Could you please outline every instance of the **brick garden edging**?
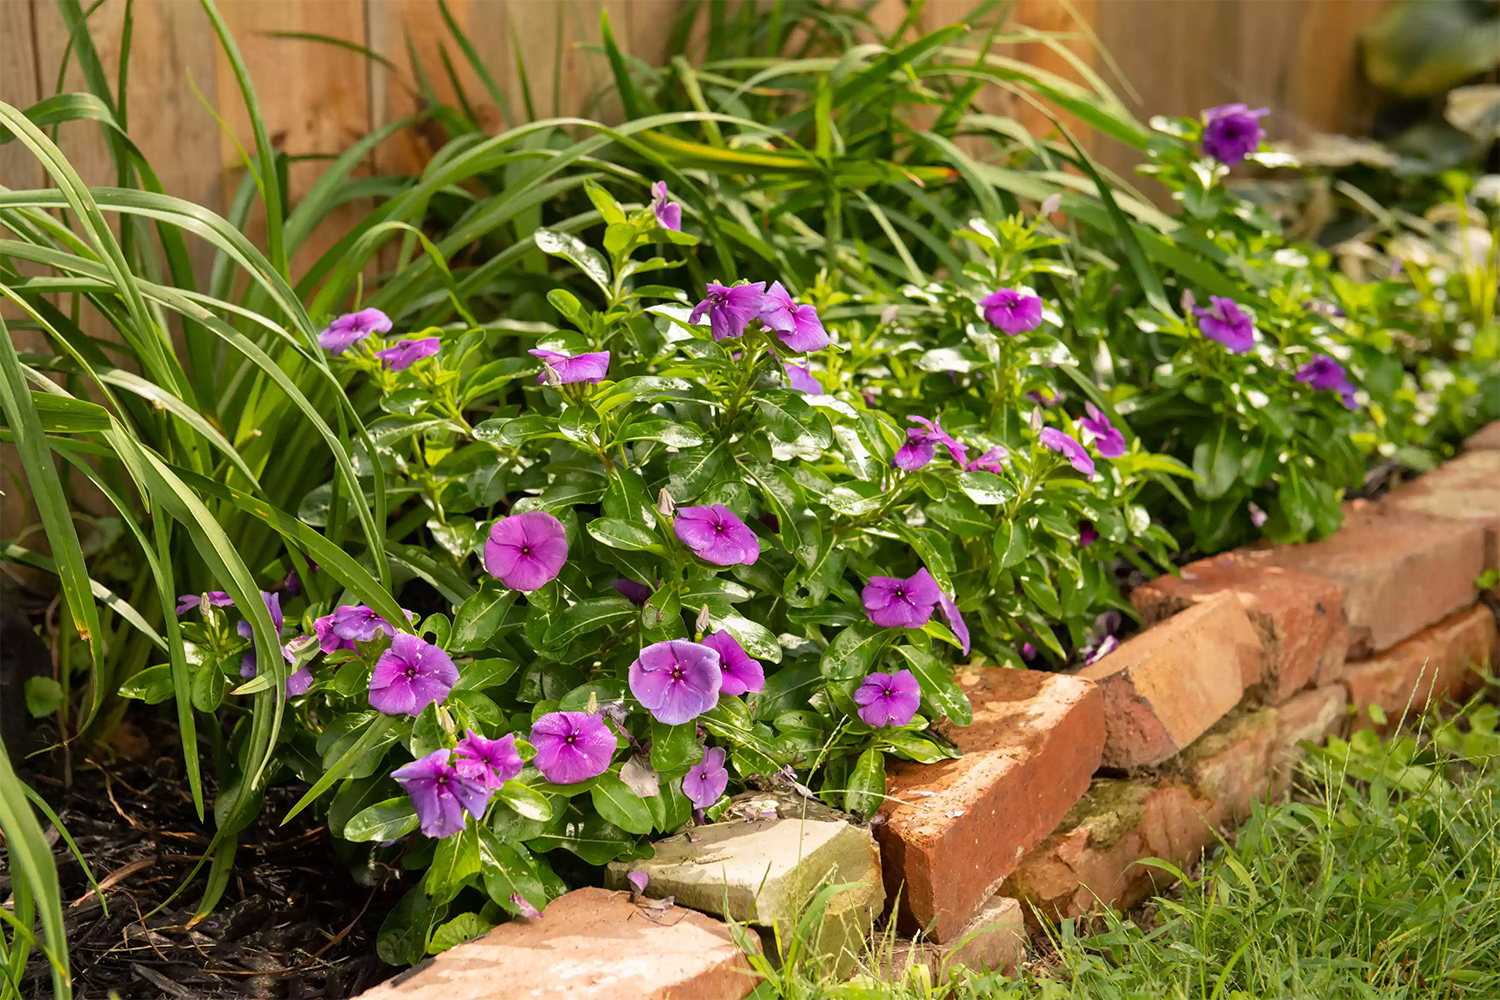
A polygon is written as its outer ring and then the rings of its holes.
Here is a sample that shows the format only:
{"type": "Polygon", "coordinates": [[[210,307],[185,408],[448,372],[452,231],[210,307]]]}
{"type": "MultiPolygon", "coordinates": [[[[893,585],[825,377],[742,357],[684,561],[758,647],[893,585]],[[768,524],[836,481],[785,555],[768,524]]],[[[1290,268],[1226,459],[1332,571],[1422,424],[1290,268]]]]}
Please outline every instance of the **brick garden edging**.
{"type": "MultiPolygon", "coordinates": [[[[899,761],[890,768],[887,803],[872,824],[878,848],[861,827],[818,833],[797,817],[752,822],[715,836],[712,862],[727,884],[751,883],[770,870],[780,885],[837,874],[863,882],[841,910],[867,925],[883,895],[904,935],[892,961],[1013,967],[1025,957],[1021,920],[1080,916],[1107,904],[1127,909],[1164,886],[1162,870],[1136,864],[1155,856],[1186,870],[1248,815],[1254,801],[1285,794],[1303,743],[1375,724],[1376,705],[1389,726],[1433,697],[1463,697],[1477,688],[1475,667],[1500,660],[1500,587],[1483,603],[1475,578],[1500,566],[1500,421],[1467,439],[1462,455],[1377,501],[1349,503],[1345,526],[1324,542],[1247,550],[1210,557],[1136,589],[1131,596],[1147,628],[1103,659],[1071,676],[973,666],[958,675],[974,706],[974,725],[946,730],[965,756],[931,766],[899,761]],[[838,857],[812,849],[805,860],[772,856],[787,835],[792,842],[849,843],[838,857]]],[[[621,892],[581,888],[550,903],[540,921],[511,921],[364,994],[373,1000],[474,1000],[517,996],[742,998],[755,981],[726,924],[681,906],[650,915],[621,892]]],[[[778,923],[754,898],[729,903],[732,919],[778,923]]],[[[723,910],[705,891],[683,893],[705,910],[723,910]]],[[[673,879],[653,877],[647,891],[671,892],[673,879]]],[[[683,871],[683,885],[703,883],[703,872],[683,871]]]]}

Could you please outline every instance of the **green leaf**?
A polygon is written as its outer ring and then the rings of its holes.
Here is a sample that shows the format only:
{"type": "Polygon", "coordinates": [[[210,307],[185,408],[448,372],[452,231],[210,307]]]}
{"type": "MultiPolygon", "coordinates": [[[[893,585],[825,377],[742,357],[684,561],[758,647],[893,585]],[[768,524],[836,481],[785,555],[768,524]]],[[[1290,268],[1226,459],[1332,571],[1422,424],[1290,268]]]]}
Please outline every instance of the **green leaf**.
{"type": "Polygon", "coordinates": [[[495,926],[475,912],[465,912],[438,926],[433,933],[427,949],[428,955],[436,955],[453,947],[478,938],[495,926]]]}
{"type": "Polygon", "coordinates": [[[884,760],[884,755],[878,748],[871,747],[861,754],[850,775],[845,800],[845,810],[861,817],[867,817],[875,812],[884,802],[886,786],[884,760]]]}
{"type": "Polygon", "coordinates": [[[1008,569],[1022,563],[1030,553],[1030,531],[1023,523],[1016,521],[1005,521],[997,527],[993,540],[992,547],[1000,569],[1008,569]]]}
{"type": "Polygon", "coordinates": [[[960,472],[958,479],[960,488],[975,504],[988,505],[1006,503],[1016,497],[1016,490],[1000,476],[980,470],[960,472]]]}
{"type": "Polygon", "coordinates": [[[832,428],[827,418],[812,407],[801,394],[787,390],[768,390],[755,397],[755,401],[771,433],[782,441],[793,443],[805,437],[810,439],[820,448],[828,448],[832,442],[832,428]]]}
{"type": "Polygon", "coordinates": [[[607,597],[587,600],[573,605],[554,617],[546,632],[543,645],[550,649],[559,649],[576,638],[612,623],[634,617],[637,613],[637,607],[625,597],[607,597]]]}
{"type": "Polygon", "coordinates": [[[118,693],[123,697],[145,701],[148,704],[159,704],[174,695],[172,669],[169,664],[159,664],[147,668],[133,675],[120,686],[118,693]]]}
{"type": "Polygon", "coordinates": [[[664,552],[660,539],[655,533],[634,523],[611,517],[601,517],[588,522],[586,529],[592,537],[606,546],[627,551],[649,551],[659,553],[664,552]]]}
{"type": "Polygon", "coordinates": [[[696,737],[696,724],[692,722],[674,726],[667,725],[653,719],[651,723],[651,747],[650,758],[652,768],[661,774],[674,775],[684,771],[699,760],[702,752],[696,737]]]}
{"type": "Polygon", "coordinates": [[[614,772],[606,772],[598,777],[590,793],[595,808],[602,818],[625,831],[634,834],[645,834],[650,832],[653,825],[650,811],[642,800],[614,772]]]}
{"type": "Polygon", "coordinates": [[[350,772],[366,752],[377,748],[383,742],[387,745],[399,737],[399,731],[393,730],[393,718],[382,714],[377,716],[351,745],[329,766],[321,778],[303,795],[282,820],[283,826],[322,795],[331,786],[350,772]]]}
{"type": "Polygon", "coordinates": [[[343,838],[353,842],[389,841],[398,839],[418,829],[418,819],[409,797],[403,795],[379,802],[362,810],[349,819],[343,828],[343,838]]]}
{"type": "Polygon", "coordinates": [[[24,700],[29,715],[34,718],[42,718],[54,714],[63,703],[63,693],[60,684],[50,676],[34,676],[26,679],[24,686],[24,700]]]}
{"type": "Polygon", "coordinates": [[[860,678],[869,672],[886,645],[894,636],[893,631],[864,620],[846,627],[837,635],[824,652],[820,661],[820,672],[827,680],[851,680],[860,678]]]}
{"type": "Polygon", "coordinates": [[[480,874],[482,869],[480,856],[478,831],[472,827],[467,826],[456,833],[439,840],[430,866],[425,877],[424,886],[436,903],[446,903],[459,893],[471,877],[480,874]]]}
{"type": "Polygon", "coordinates": [[[657,441],[674,448],[687,448],[696,446],[702,443],[704,439],[701,433],[695,428],[688,424],[662,417],[647,417],[633,421],[619,431],[616,440],[621,443],[642,440],[657,441]]]}
{"type": "Polygon", "coordinates": [[[1204,499],[1212,500],[1224,496],[1234,485],[1239,476],[1244,449],[1244,445],[1239,430],[1222,420],[1216,427],[1210,427],[1194,448],[1192,469],[1201,480],[1195,484],[1196,493],[1204,499]]]}
{"type": "Polygon", "coordinates": [[[84,400],[31,390],[32,403],[41,421],[42,429],[45,433],[91,433],[108,430],[111,426],[111,416],[103,406],[84,400]]]}
{"type": "Polygon", "coordinates": [[[593,810],[583,811],[571,802],[558,830],[533,839],[529,844],[535,851],[548,851],[560,848],[570,851],[587,863],[593,865],[603,865],[625,852],[635,842],[632,835],[604,819],[593,810]]]}
{"type": "Polygon", "coordinates": [[[969,725],[972,721],[972,709],[967,697],[954,679],[950,668],[934,654],[928,650],[906,645],[896,646],[896,652],[905,659],[908,667],[916,678],[928,703],[936,712],[960,725],[969,725]]]}
{"type": "Polygon", "coordinates": [[[524,818],[541,822],[550,821],[553,815],[553,807],[549,798],[521,782],[512,780],[505,782],[497,792],[499,798],[524,818]]]}
{"type": "Polygon", "coordinates": [[[480,827],[479,832],[479,853],[486,893],[494,903],[510,913],[518,913],[520,908],[511,900],[512,895],[518,895],[539,909],[545,907],[547,900],[546,892],[534,866],[524,849],[506,843],[491,829],[480,827]]]}
{"type": "Polygon", "coordinates": [[[672,456],[669,462],[670,477],[667,488],[672,497],[680,504],[690,502],[715,481],[731,460],[727,443],[721,441],[685,449],[672,456]]]}
{"type": "Polygon", "coordinates": [[[449,641],[450,652],[462,652],[485,647],[502,624],[506,613],[516,600],[516,592],[506,587],[497,580],[487,579],[475,593],[464,601],[457,611],[449,641]]]}
{"type": "Polygon", "coordinates": [[[502,658],[485,658],[459,667],[459,678],[453,690],[480,690],[501,685],[513,675],[518,668],[518,664],[514,661],[502,658]]]}
{"type": "Polygon", "coordinates": [[[568,260],[574,264],[607,295],[611,294],[609,269],[607,263],[600,254],[574,235],[555,230],[539,228],[532,235],[537,247],[547,254],[568,260]]]}

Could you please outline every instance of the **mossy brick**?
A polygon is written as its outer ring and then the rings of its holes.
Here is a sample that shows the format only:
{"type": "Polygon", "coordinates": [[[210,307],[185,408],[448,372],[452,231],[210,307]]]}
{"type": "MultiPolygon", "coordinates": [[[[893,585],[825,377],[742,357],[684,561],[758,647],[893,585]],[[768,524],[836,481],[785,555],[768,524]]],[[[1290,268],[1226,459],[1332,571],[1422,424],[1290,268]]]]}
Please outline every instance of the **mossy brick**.
{"type": "Polygon", "coordinates": [[[754,990],[757,981],[732,929],[714,918],[675,905],[652,913],[630,902],[628,893],[584,887],[553,900],[538,920],[511,920],[477,939],[448,950],[361,994],[362,1000],[496,1000],[521,997],[548,1000],[739,1000],[754,990]]]}
{"type": "Polygon", "coordinates": [[[1265,654],[1260,639],[1238,597],[1233,592],[1213,595],[1122,643],[1118,649],[1077,674],[1098,684],[1104,699],[1106,734],[1103,764],[1124,769],[1165,762],[1198,738],[1240,701],[1247,679],[1261,676],[1265,654]]]}
{"type": "Polygon", "coordinates": [[[1099,778],[1054,833],[1028,855],[1001,888],[1001,894],[1022,901],[1029,921],[1038,913],[1053,920],[1079,917],[1108,906],[1125,911],[1171,883],[1172,877],[1162,869],[1136,863],[1148,858],[1158,858],[1188,871],[1216,839],[1211,817],[1215,805],[1181,783],[1164,780],[1099,778]]]}
{"type": "Polygon", "coordinates": [[[973,705],[972,725],[942,729],[964,754],[961,758],[928,765],[904,761],[892,763],[876,835],[880,842],[888,897],[899,900],[897,923],[905,934],[923,931],[933,942],[948,945],[960,939],[962,928],[1029,849],[1046,837],[1085,791],[1100,762],[1104,736],[1103,706],[1098,690],[1087,680],[1060,674],[996,668],[970,668],[956,678],[973,705]]]}
{"type": "Polygon", "coordinates": [[[1271,763],[1272,773],[1269,793],[1272,801],[1279,801],[1290,788],[1295,776],[1296,766],[1305,754],[1304,742],[1322,746],[1329,736],[1342,734],[1348,715],[1348,690],[1339,682],[1305,691],[1277,707],[1277,728],[1272,748],[1271,763]]]}
{"type": "Polygon", "coordinates": [[[1250,694],[1273,703],[1283,702],[1320,677],[1332,677],[1343,664],[1347,651],[1349,633],[1344,611],[1344,589],[1337,581],[1255,561],[1234,553],[1225,553],[1185,565],[1177,576],[1164,576],[1135,588],[1129,597],[1148,627],[1221,593],[1233,593],[1239,598],[1266,651],[1262,676],[1246,679],[1250,694]]]}

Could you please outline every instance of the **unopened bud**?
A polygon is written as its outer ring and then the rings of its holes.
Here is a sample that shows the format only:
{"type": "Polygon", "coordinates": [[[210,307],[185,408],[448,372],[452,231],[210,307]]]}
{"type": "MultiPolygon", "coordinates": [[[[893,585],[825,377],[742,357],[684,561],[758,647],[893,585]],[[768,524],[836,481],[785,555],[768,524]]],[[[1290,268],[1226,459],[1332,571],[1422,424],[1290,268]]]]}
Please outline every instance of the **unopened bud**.
{"type": "Polygon", "coordinates": [[[1044,218],[1049,217],[1060,209],[1061,201],[1061,197],[1060,193],[1054,193],[1045,199],[1040,207],[1039,215],[1044,218]]]}
{"type": "Polygon", "coordinates": [[[1039,433],[1044,424],[1043,410],[1039,407],[1033,409],[1030,419],[1030,423],[1033,431],[1039,433]]]}
{"type": "Polygon", "coordinates": [[[586,714],[592,715],[597,714],[599,705],[597,693],[591,691],[586,708],[586,714]]]}
{"type": "Polygon", "coordinates": [[[661,488],[655,509],[664,517],[671,517],[675,513],[676,505],[674,500],[665,488],[661,488]]]}
{"type": "Polygon", "coordinates": [[[551,388],[556,389],[560,387],[563,383],[559,375],[552,366],[548,365],[544,367],[542,374],[544,384],[551,388]]]}
{"type": "Polygon", "coordinates": [[[701,607],[696,619],[695,627],[699,634],[706,633],[711,626],[710,610],[706,604],[701,607]]]}
{"type": "Polygon", "coordinates": [[[888,305],[882,312],[880,318],[880,326],[888,326],[893,325],[899,314],[899,308],[895,305],[888,305]]]}
{"type": "Polygon", "coordinates": [[[1184,289],[1181,298],[1181,307],[1184,313],[1191,313],[1196,304],[1196,299],[1191,289],[1184,289]]]}

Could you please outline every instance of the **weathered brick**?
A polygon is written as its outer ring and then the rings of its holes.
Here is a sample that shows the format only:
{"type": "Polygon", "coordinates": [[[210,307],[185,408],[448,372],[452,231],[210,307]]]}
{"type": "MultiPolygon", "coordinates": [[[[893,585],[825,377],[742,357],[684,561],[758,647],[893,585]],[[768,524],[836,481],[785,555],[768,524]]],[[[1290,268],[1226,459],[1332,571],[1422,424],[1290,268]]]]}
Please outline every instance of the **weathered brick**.
{"type": "Polygon", "coordinates": [[[1099,764],[1104,738],[1103,706],[1098,690],[1088,680],[1034,671],[982,668],[963,671],[957,678],[973,704],[973,724],[944,730],[964,754],[961,758],[930,765],[894,762],[888,777],[888,797],[876,834],[881,846],[887,896],[899,899],[898,925],[908,935],[922,929],[936,942],[953,943],[972,914],[1028,850],[1048,834],[1082,795],[1099,764]]]}
{"type": "Polygon", "coordinates": [[[922,939],[897,941],[882,966],[885,978],[899,978],[910,963],[928,966],[933,979],[945,977],[956,967],[1002,972],[1013,977],[1026,958],[1028,939],[1021,903],[1014,899],[997,895],[990,898],[959,932],[956,944],[949,949],[922,939]]]}
{"type": "Polygon", "coordinates": [[[1500,421],[1494,421],[1467,439],[1464,444],[1465,451],[1488,450],[1500,450],[1500,421]]]}
{"type": "Polygon", "coordinates": [[[1211,804],[1204,817],[1218,828],[1234,828],[1250,816],[1253,802],[1266,800],[1271,778],[1271,763],[1277,728],[1277,708],[1266,707],[1256,710],[1238,710],[1223,720],[1181,754],[1177,764],[1198,794],[1211,804]]]}
{"type": "Polygon", "coordinates": [[[1246,688],[1274,703],[1283,702],[1323,673],[1330,675],[1343,665],[1348,645],[1348,624],[1344,614],[1344,589],[1338,582],[1226,553],[1186,565],[1179,576],[1165,576],[1136,588],[1129,596],[1148,627],[1214,595],[1229,592],[1238,596],[1266,648],[1265,676],[1251,679],[1246,688]]]}
{"type": "Polygon", "coordinates": [[[1348,505],[1346,522],[1332,537],[1320,542],[1245,551],[1244,557],[1335,580],[1346,588],[1345,612],[1350,625],[1350,656],[1361,657],[1381,651],[1477,600],[1474,582],[1484,565],[1485,531],[1477,524],[1432,517],[1363,502],[1348,505]]]}
{"type": "Polygon", "coordinates": [[[1277,726],[1271,755],[1272,775],[1269,793],[1273,802],[1282,798],[1291,786],[1297,763],[1306,752],[1300,745],[1304,740],[1321,746],[1329,736],[1341,733],[1347,716],[1348,697],[1346,688],[1339,682],[1302,692],[1277,708],[1277,726]]]}
{"type": "Polygon", "coordinates": [[[651,915],[629,901],[628,893],[585,887],[551,901],[540,921],[508,921],[479,939],[449,950],[360,995],[366,1000],[491,1000],[498,997],[557,998],[561,1000],[739,1000],[750,993],[757,982],[729,927],[712,917],[679,907],[651,915]]]}
{"type": "Polygon", "coordinates": [[[1485,568],[1500,568],[1500,450],[1471,452],[1454,459],[1392,492],[1384,501],[1386,505],[1401,510],[1475,524],[1485,532],[1485,568]]]}
{"type": "Polygon", "coordinates": [[[1494,614],[1482,604],[1449,617],[1373,659],[1350,665],[1342,679],[1355,710],[1353,728],[1393,728],[1404,716],[1417,717],[1430,700],[1461,699],[1477,688],[1476,668],[1495,663],[1500,651],[1494,614]],[[1389,720],[1382,727],[1370,718],[1369,706],[1377,705],[1389,720]]]}
{"type": "Polygon", "coordinates": [[[1257,634],[1237,596],[1229,592],[1211,597],[1125,641],[1117,650],[1077,674],[1097,682],[1105,699],[1106,741],[1102,762],[1113,767],[1133,767],[1164,762],[1200,736],[1239,702],[1247,677],[1260,677],[1265,655],[1257,634]]]}
{"type": "Polygon", "coordinates": [[[1052,919],[1075,917],[1099,910],[1103,904],[1126,910],[1172,882],[1162,869],[1135,864],[1145,858],[1159,858],[1187,871],[1217,839],[1207,817],[1213,805],[1178,783],[1096,779],[1089,791],[1052,835],[1024,859],[1002,888],[1002,893],[1034,906],[1052,919]]]}
{"type": "Polygon", "coordinates": [[[788,819],[721,822],[697,828],[691,836],[677,835],[655,842],[653,858],[611,863],[606,872],[606,884],[613,888],[625,888],[629,872],[642,871],[649,877],[645,894],[657,898],[672,897],[682,905],[790,935],[803,906],[825,884],[846,886],[827,901],[817,945],[824,954],[854,959],[885,902],[878,849],[868,830],[842,821],[788,819]]]}

